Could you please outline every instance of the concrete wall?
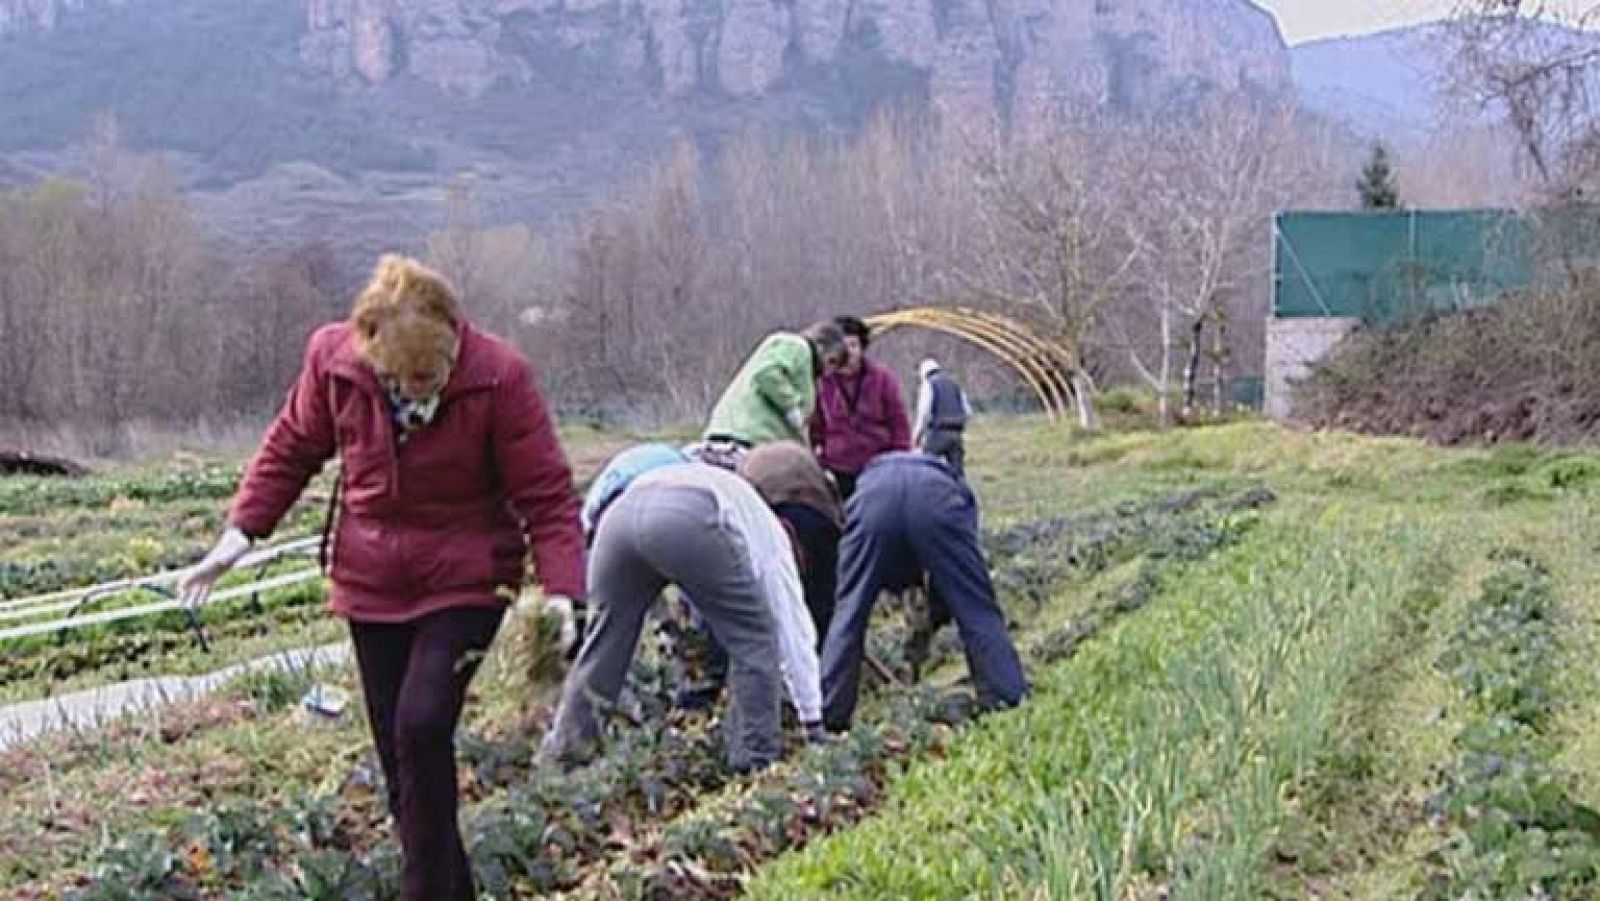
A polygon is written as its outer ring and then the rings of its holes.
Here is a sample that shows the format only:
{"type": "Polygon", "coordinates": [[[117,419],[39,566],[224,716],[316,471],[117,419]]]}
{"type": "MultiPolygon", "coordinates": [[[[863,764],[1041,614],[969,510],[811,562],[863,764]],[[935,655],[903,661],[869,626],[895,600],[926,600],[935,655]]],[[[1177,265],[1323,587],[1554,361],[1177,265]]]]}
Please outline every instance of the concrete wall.
{"type": "Polygon", "coordinates": [[[1284,420],[1292,417],[1291,396],[1292,383],[1305,375],[1311,364],[1323,356],[1361,321],[1356,318],[1269,318],[1267,322],[1264,371],[1265,411],[1274,420],[1284,420]]]}

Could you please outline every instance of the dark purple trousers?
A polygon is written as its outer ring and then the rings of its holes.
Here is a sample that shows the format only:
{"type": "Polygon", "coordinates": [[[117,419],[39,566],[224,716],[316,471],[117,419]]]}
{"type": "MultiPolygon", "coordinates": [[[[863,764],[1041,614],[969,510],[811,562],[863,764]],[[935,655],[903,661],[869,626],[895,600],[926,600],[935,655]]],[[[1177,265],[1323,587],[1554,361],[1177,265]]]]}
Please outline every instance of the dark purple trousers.
{"type": "Polygon", "coordinates": [[[350,626],[362,682],[369,722],[384,774],[390,810],[396,822],[402,851],[402,898],[406,901],[474,901],[473,879],[457,823],[458,799],[454,737],[469,683],[504,616],[504,606],[447,608],[404,623],[350,622],[350,626]]]}

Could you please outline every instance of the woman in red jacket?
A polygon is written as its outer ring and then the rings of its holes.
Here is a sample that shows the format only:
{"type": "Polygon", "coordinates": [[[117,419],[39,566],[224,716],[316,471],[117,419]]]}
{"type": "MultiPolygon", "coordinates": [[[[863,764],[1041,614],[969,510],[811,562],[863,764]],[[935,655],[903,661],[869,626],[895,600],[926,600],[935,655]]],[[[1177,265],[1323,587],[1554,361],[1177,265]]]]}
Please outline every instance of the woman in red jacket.
{"type": "Polygon", "coordinates": [[[407,258],[384,256],[347,321],[322,327],[310,338],[301,374],[246,472],[229,514],[227,531],[212,552],[179,582],[186,604],[203,605],[215,583],[255,541],[271,533],[314,474],[337,452],[341,462],[341,497],[332,538],[330,608],[349,621],[367,708],[401,842],[404,899],[472,899],[471,871],[458,830],[454,735],[469,680],[523,579],[526,555],[531,546],[538,577],[549,597],[582,598],[584,588],[579,503],[564,454],[530,366],[513,347],[465,322],[452,289],[439,275],[407,258]]]}
{"type": "Polygon", "coordinates": [[[822,466],[832,475],[845,501],[853,495],[858,477],[872,459],[884,453],[911,449],[909,422],[898,379],[890,369],[864,355],[870,343],[870,329],[860,318],[842,315],[834,320],[843,333],[848,358],[842,366],[820,377],[817,402],[809,423],[812,446],[822,466]]]}

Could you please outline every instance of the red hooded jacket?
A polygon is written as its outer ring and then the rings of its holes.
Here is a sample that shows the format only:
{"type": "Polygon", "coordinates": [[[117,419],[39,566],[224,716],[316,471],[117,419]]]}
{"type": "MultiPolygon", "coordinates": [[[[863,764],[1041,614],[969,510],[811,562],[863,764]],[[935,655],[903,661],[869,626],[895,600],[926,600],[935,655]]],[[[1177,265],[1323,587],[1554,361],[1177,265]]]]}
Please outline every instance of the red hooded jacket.
{"type": "Polygon", "coordinates": [[[549,594],[584,596],[583,547],[578,518],[579,502],[568,465],[531,367],[519,352],[494,336],[464,325],[459,353],[433,422],[398,444],[386,394],[370,366],[357,353],[347,324],[321,327],[309,340],[302,371],[245,474],[228,521],[255,538],[270,534],[323,463],[337,453],[341,460],[342,498],[331,550],[332,610],[358,621],[401,623],[446,607],[501,605],[521,587],[527,550],[531,545],[538,579],[549,594]]]}

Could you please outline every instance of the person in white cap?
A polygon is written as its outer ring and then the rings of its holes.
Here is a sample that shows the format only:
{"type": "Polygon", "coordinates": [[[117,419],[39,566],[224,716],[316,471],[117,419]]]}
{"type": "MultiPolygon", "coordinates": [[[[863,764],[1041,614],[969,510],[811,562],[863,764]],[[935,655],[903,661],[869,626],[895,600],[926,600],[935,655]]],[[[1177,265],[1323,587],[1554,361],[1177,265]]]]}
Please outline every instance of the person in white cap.
{"type": "Polygon", "coordinates": [[[960,476],[964,477],[964,429],[973,412],[964,391],[944,373],[935,358],[925,358],[919,366],[920,384],[912,435],[914,443],[922,452],[942,458],[960,476]]]}

